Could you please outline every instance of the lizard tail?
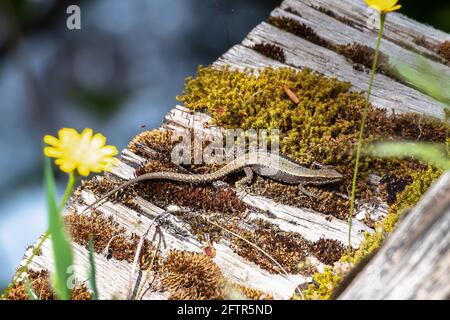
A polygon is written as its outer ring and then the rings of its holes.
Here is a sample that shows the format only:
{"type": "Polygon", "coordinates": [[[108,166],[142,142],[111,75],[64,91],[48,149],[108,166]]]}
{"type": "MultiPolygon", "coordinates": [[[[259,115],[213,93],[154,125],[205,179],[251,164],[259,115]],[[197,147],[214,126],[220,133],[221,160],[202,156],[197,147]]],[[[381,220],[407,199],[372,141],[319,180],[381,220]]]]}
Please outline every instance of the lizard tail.
{"type": "Polygon", "coordinates": [[[146,180],[163,180],[180,181],[190,183],[205,183],[213,181],[220,177],[224,175],[221,170],[213,173],[201,175],[191,174],[187,174],[172,172],[153,172],[144,174],[137,177],[129,180],[103,195],[91,204],[85,208],[81,213],[84,214],[96,206],[101,202],[126,187],[135,183],[146,180]]]}

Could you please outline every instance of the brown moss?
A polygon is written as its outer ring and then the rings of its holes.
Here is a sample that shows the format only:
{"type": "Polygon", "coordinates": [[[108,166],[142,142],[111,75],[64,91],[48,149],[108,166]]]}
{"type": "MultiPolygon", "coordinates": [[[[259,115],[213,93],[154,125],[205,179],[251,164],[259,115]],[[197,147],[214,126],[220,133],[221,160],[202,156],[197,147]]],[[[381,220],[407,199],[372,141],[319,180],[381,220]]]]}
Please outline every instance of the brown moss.
{"type": "Polygon", "coordinates": [[[307,190],[315,195],[318,199],[312,199],[300,192],[297,186],[284,184],[274,181],[257,177],[254,182],[248,187],[249,191],[253,194],[264,196],[274,200],[278,203],[294,206],[298,206],[312,209],[319,212],[332,216],[339,219],[346,219],[348,216],[349,201],[330,191],[336,186],[321,186],[323,187],[306,186],[307,190]]]}
{"type": "MultiPolygon", "coordinates": [[[[108,257],[129,262],[133,262],[136,252],[137,246],[141,238],[135,234],[129,236],[125,235],[126,229],[118,225],[111,216],[106,218],[99,215],[91,215],[91,216],[75,214],[69,214],[65,216],[65,221],[73,241],[87,248],[89,247],[89,236],[91,233],[93,237],[94,251],[100,254],[108,247],[108,257]]],[[[149,241],[145,240],[141,252],[139,261],[141,269],[146,269],[154,254],[154,251],[149,241]]]]}
{"type": "MultiPolygon", "coordinates": [[[[373,62],[375,53],[374,49],[365,45],[361,44],[355,42],[355,43],[344,45],[336,45],[336,52],[344,56],[355,64],[352,66],[359,71],[369,71],[372,67],[373,62]]],[[[399,80],[395,74],[392,68],[389,64],[389,58],[379,51],[377,71],[393,78],[399,80]]]]}
{"type": "Polygon", "coordinates": [[[272,295],[244,285],[234,283],[224,277],[218,266],[211,258],[206,255],[198,253],[174,250],[171,250],[159,271],[160,283],[160,290],[168,291],[170,300],[208,300],[236,298],[236,296],[254,300],[269,299],[273,299],[272,295]]]}
{"type": "MultiPolygon", "coordinates": [[[[195,110],[207,110],[211,113],[216,124],[228,128],[280,128],[280,151],[308,167],[314,161],[328,165],[333,165],[344,176],[343,183],[333,186],[346,195],[351,184],[354,165],[354,154],[364,101],[364,97],[357,93],[349,92],[349,84],[321,76],[306,69],[298,72],[287,68],[259,70],[259,76],[254,75],[251,70],[245,72],[233,71],[226,69],[200,68],[197,79],[188,79],[183,96],[177,98],[187,106],[195,110]],[[301,101],[296,105],[293,104],[282,89],[286,84],[301,101]],[[265,95],[253,95],[262,90],[265,95]],[[252,104],[245,103],[252,96],[252,104]]],[[[410,140],[444,142],[449,125],[434,118],[422,116],[414,113],[402,114],[389,114],[385,111],[370,106],[366,131],[366,144],[380,140],[410,140]]],[[[364,155],[361,166],[361,177],[358,182],[358,198],[369,200],[378,198],[379,192],[371,186],[368,178],[371,173],[377,173],[382,176],[389,173],[406,178],[413,172],[423,170],[424,166],[416,161],[405,161],[373,159],[364,155]]],[[[343,217],[345,203],[341,200],[343,211],[335,216],[343,217]]],[[[331,202],[327,209],[330,213],[335,209],[331,202]]],[[[320,187],[319,191],[328,189],[320,187]]]]}
{"type": "Polygon", "coordinates": [[[434,45],[427,40],[424,36],[419,36],[421,37],[415,37],[413,40],[414,43],[425,48],[429,49],[434,51],[435,47],[434,45]]]}
{"type": "Polygon", "coordinates": [[[437,46],[437,51],[439,55],[440,55],[449,62],[450,62],[450,41],[446,41],[441,43],[437,46]]]}
{"type": "Polygon", "coordinates": [[[286,58],[284,52],[284,50],[278,46],[268,43],[260,43],[252,46],[252,49],[260,53],[265,56],[281,62],[284,63],[286,62],[286,58]]]}
{"type": "Polygon", "coordinates": [[[312,244],[312,252],[317,259],[322,262],[328,265],[333,265],[334,262],[338,261],[341,257],[347,250],[345,246],[339,241],[331,239],[320,238],[320,239],[312,244]]]}
{"type": "Polygon", "coordinates": [[[312,7],[317,10],[339,21],[350,26],[355,27],[355,23],[350,19],[343,16],[337,14],[331,10],[327,8],[320,6],[315,6],[313,5],[312,7]]]}
{"type": "MultiPolygon", "coordinates": [[[[47,270],[37,271],[32,270],[28,270],[27,274],[28,276],[28,280],[34,292],[38,297],[39,300],[55,300],[56,298],[51,287],[49,279],[49,274],[47,270]]],[[[19,281],[10,289],[8,293],[4,298],[8,300],[27,300],[29,299],[27,290],[24,281],[19,281]]],[[[88,300],[93,299],[91,295],[84,284],[76,286],[72,291],[72,300],[88,300]]]]}
{"type": "MultiPolygon", "coordinates": [[[[135,188],[137,194],[142,197],[161,207],[165,207],[171,204],[175,204],[181,207],[187,207],[198,210],[207,211],[212,211],[228,213],[238,213],[246,210],[246,205],[237,196],[235,191],[230,188],[223,188],[217,189],[210,184],[198,185],[165,181],[155,181],[144,181],[139,184],[139,188],[135,188]]],[[[141,168],[137,172],[137,176],[148,172],[167,171],[179,171],[173,165],[156,161],[150,161],[146,166],[141,168]]],[[[204,173],[217,170],[217,166],[204,166],[200,167],[193,167],[194,173],[204,173]]]]}
{"type": "Polygon", "coordinates": [[[223,289],[225,280],[219,268],[210,257],[203,254],[175,250],[171,250],[168,255],[161,269],[161,277],[164,288],[168,289],[170,293],[169,299],[173,300],[190,299],[223,299],[223,289]]]}
{"type": "MultiPolygon", "coordinates": [[[[254,244],[266,252],[276,260],[287,272],[295,274],[299,273],[298,264],[306,258],[309,250],[309,242],[297,233],[283,231],[277,226],[260,219],[252,221],[252,225],[256,226],[256,230],[248,230],[241,228],[235,228],[233,231],[254,244]]],[[[262,268],[272,273],[278,273],[282,272],[278,266],[270,259],[260,251],[238,237],[232,237],[232,248],[236,253],[260,266],[262,268]]]]}
{"type": "Polygon", "coordinates": [[[396,199],[398,193],[404,190],[406,186],[410,184],[412,181],[411,177],[401,177],[397,175],[393,174],[387,174],[380,180],[381,186],[381,192],[385,193],[383,198],[387,200],[385,201],[390,205],[394,203],[396,199]]]}
{"type": "Polygon", "coordinates": [[[151,150],[157,151],[157,153],[151,153],[150,156],[160,155],[164,155],[168,157],[173,145],[178,141],[172,141],[172,132],[165,130],[156,129],[149,131],[145,131],[136,136],[132,139],[128,145],[128,149],[137,154],[144,157],[149,155],[147,150],[147,153],[143,147],[147,147],[151,150]]]}
{"type": "Polygon", "coordinates": [[[274,17],[272,16],[268,18],[268,22],[274,26],[284,30],[309,41],[313,43],[324,47],[329,48],[334,47],[329,42],[321,37],[310,27],[291,18],[283,17],[274,17]]]}
{"type": "Polygon", "coordinates": [[[242,294],[244,298],[252,300],[272,300],[273,298],[272,294],[268,294],[264,292],[257,289],[246,286],[241,284],[237,284],[233,283],[232,285],[231,283],[229,290],[235,290],[242,294]]]}
{"type": "Polygon", "coordinates": [[[283,9],[288,12],[296,15],[300,17],[302,17],[301,13],[295,9],[291,7],[286,7],[288,8],[283,9]]]}
{"type": "MultiPolygon", "coordinates": [[[[113,181],[104,177],[98,177],[87,181],[83,180],[80,186],[75,193],[75,198],[78,198],[82,190],[85,188],[93,193],[97,195],[103,195],[117,187],[121,185],[124,181],[113,181]]],[[[109,197],[108,196],[108,201],[115,203],[120,203],[124,205],[128,206],[139,211],[139,207],[134,203],[134,199],[137,194],[134,189],[134,186],[129,186],[131,187],[124,188],[118,191],[109,197]]]]}

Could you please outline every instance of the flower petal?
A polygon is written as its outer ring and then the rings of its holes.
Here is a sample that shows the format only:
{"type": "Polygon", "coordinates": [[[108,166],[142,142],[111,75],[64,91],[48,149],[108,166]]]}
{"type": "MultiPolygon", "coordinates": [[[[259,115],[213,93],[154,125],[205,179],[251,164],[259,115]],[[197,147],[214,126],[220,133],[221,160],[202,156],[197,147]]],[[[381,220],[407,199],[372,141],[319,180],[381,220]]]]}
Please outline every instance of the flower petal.
{"type": "Polygon", "coordinates": [[[43,141],[47,144],[54,147],[58,147],[60,145],[60,141],[56,137],[49,135],[45,135],[43,141]]]}
{"type": "Polygon", "coordinates": [[[45,156],[54,158],[58,158],[61,157],[62,153],[59,149],[51,147],[46,147],[45,146],[44,151],[45,156]]]}
{"type": "Polygon", "coordinates": [[[99,133],[98,133],[94,135],[91,142],[91,147],[94,148],[99,149],[105,145],[106,141],[106,137],[103,135],[99,133]]]}

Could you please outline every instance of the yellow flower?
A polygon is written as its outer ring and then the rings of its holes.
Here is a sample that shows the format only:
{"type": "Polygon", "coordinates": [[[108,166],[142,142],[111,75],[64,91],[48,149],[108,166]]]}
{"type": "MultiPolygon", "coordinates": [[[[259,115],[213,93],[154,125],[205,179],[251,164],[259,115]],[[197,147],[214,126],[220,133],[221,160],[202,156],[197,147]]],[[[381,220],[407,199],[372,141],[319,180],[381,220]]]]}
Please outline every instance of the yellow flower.
{"type": "Polygon", "coordinates": [[[96,173],[110,170],[113,165],[117,164],[117,159],[113,158],[118,152],[115,146],[105,146],[106,141],[106,137],[99,133],[93,135],[92,129],[86,128],[80,135],[75,129],[69,128],[64,128],[58,131],[58,138],[50,135],[45,135],[44,142],[50,146],[44,147],[44,154],[49,157],[56,158],[55,164],[59,166],[62,171],[69,173],[78,170],[79,175],[87,176],[92,172],[96,173]]]}
{"type": "Polygon", "coordinates": [[[401,4],[397,4],[399,0],[365,0],[365,1],[368,6],[373,8],[382,14],[385,14],[389,12],[397,10],[401,8],[401,4]]]}

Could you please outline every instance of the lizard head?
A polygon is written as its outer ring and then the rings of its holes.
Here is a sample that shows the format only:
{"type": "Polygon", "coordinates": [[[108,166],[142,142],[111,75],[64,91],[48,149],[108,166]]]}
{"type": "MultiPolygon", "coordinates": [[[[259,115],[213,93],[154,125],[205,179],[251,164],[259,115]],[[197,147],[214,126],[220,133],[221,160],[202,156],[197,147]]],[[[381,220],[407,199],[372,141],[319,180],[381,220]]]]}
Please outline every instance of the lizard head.
{"type": "Polygon", "coordinates": [[[330,183],[337,182],[342,180],[343,176],[342,174],[333,169],[330,169],[324,168],[322,169],[317,170],[316,169],[318,181],[319,180],[324,183],[330,183]]]}

